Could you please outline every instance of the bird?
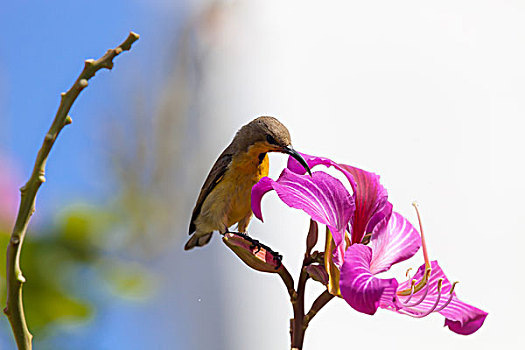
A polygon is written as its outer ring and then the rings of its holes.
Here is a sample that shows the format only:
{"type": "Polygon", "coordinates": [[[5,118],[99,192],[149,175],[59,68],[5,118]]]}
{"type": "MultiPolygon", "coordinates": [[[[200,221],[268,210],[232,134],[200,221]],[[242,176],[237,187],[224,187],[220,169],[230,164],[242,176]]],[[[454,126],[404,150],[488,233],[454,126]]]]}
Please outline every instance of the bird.
{"type": "Polygon", "coordinates": [[[247,227],[253,214],[251,208],[251,189],[261,178],[267,176],[269,171],[268,152],[279,152],[287,154],[296,159],[307,171],[311,175],[310,168],[302,156],[292,148],[289,130],[278,119],[269,116],[262,116],[253,120],[239,129],[231,142],[220,155],[212,167],[201,189],[190,220],[189,229],[190,237],[183,249],[188,250],[206,245],[211,239],[214,231],[224,234],[230,232],[228,228],[237,223],[238,235],[248,238],[246,234],[247,227]]]}

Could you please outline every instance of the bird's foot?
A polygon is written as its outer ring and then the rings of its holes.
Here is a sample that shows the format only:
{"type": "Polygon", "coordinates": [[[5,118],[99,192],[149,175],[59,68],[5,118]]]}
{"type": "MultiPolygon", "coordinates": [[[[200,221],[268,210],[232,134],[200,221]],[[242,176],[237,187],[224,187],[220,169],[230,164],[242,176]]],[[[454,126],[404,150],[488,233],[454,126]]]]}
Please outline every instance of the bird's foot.
{"type": "Polygon", "coordinates": [[[254,249],[256,248],[258,249],[254,252],[257,253],[261,250],[262,247],[267,248],[264,244],[261,243],[257,240],[252,238],[245,233],[228,231],[225,233],[230,233],[238,236],[250,242],[251,244],[250,249],[254,249]]]}
{"type": "Polygon", "coordinates": [[[274,251],[270,249],[271,250],[269,250],[273,257],[274,261],[278,262],[277,263],[275,270],[279,269],[282,265],[282,260],[283,256],[277,252],[274,251]]]}

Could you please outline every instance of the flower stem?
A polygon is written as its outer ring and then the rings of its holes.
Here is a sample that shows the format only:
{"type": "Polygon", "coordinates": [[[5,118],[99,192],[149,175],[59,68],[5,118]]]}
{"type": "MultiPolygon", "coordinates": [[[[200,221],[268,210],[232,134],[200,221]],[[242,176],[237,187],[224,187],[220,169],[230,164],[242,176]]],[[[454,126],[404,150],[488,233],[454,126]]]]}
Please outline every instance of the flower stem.
{"type": "Polygon", "coordinates": [[[305,256],[301,270],[298,283],[297,290],[297,296],[296,300],[292,302],[294,317],[291,321],[291,346],[293,350],[301,350],[303,346],[305,332],[306,328],[304,322],[305,313],[304,308],[305,289],[306,283],[308,279],[308,275],[306,271],[306,261],[307,257],[305,256]]]}
{"type": "Polygon", "coordinates": [[[307,250],[304,258],[298,283],[296,294],[296,298],[291,300],[294,314],[294,317],[291,321],[290,327],[291,339],[291,350],[302,350],[303,346],[305,333],[308,327],[310,322],[313,318],[334,296],[327,291],[327,290],[320,294],[313,303],[308,313],[306,315],[304,305],[305,297],[306,283],[309,278],[306,268],[311,262],[311,257],[307,250]]]}
{"type": "Polygon", "coordinates": [[[331,300],[334,298],[334,295],[330,294],[327,289],[326,291],[319,295],[315,301],[314,301],[310,310],[305,316],[304,321],[305,328],[308,327],[309,323],[320,310],[322,308],[331,300]]]}
{"type": "Polygon", "coordinates": [[[7,305],[4,311],[8,318],[19,350],[28,350],[32,348],[32,334],[29,332],[25,318],[22,296],[22,287],[25,280],[20,265],[20,255],[30,218],[35,210],[36,195],[40,187],[45,180],[45,166],[49,153],[61,130],[67,125],[71,123],[71,119],[68,114],[74,102],[80,93],[88,84],[88,80],[94,76],[97,71],[103,68],[111,69],[113,65],[112,60],[123,51],[129,50],[134,42],[139,39],[139,35],[131,32],[126,40],[116,48],[108,50],[105,55],[97,60],[86,60],[84,68],[73,85],[66,93],[62,93],[60,105],[50,128],[44,138],[43,144],[38,153],[32,173],[28,181],[21,189],[21,202],[15,223],[7,249],[6,281],[7,289],[7,305]]]}
{"type": "Polygon", "coordinates": [[[294,288],[294,282],[293,278],[289,272],[283,264],[282,267],[279,271],[278,273],[283,281],[286,287],[290,297],[290,302],[291,300],[292,304],[297,297],[297,294],[294,288]]]}

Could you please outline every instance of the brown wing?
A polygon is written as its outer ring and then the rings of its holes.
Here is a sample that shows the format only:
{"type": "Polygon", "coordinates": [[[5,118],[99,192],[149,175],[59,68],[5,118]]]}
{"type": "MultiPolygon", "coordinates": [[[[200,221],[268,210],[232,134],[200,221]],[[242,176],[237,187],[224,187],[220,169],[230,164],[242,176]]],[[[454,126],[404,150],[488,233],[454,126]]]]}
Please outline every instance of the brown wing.
{"type": "Polygon", "coordinates": [[[221,180],[229,165],[232,159],[232,155],[227,148],[219,157],[213,166],[204,183],[201,189],[200,193],[193,211],[189,227],[189,233],[190,235],[196,230],[194,221],[195,221],[201,210],[203,204],[205,200],[209,194],[221,180]]]}

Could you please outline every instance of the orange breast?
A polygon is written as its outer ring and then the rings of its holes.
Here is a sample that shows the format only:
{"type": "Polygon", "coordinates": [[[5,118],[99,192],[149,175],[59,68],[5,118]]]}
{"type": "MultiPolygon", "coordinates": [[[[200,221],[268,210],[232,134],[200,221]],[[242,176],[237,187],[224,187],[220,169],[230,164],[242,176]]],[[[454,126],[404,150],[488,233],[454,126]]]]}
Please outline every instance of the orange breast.
{"type": "Polygon", "coordinates": [[[228,179],[231,185],[231,207],[228,216],[228,225],[230,226],[252,215],[251,206],[251,188],[263,177],[268,175],[269,171],[269,159],[267,153],[259,164],[258,154],[247,154],[244,156],[233,160],[229,175],[232,177],[228,179]]]}
{"type": "Polygon", "coordinates": [[[269,161],[268,154],[266,154],[263,160],[258,167],[258,174],[257,181],[259,180],[263,177],[268,176],[269,170],[269,161]]]}

